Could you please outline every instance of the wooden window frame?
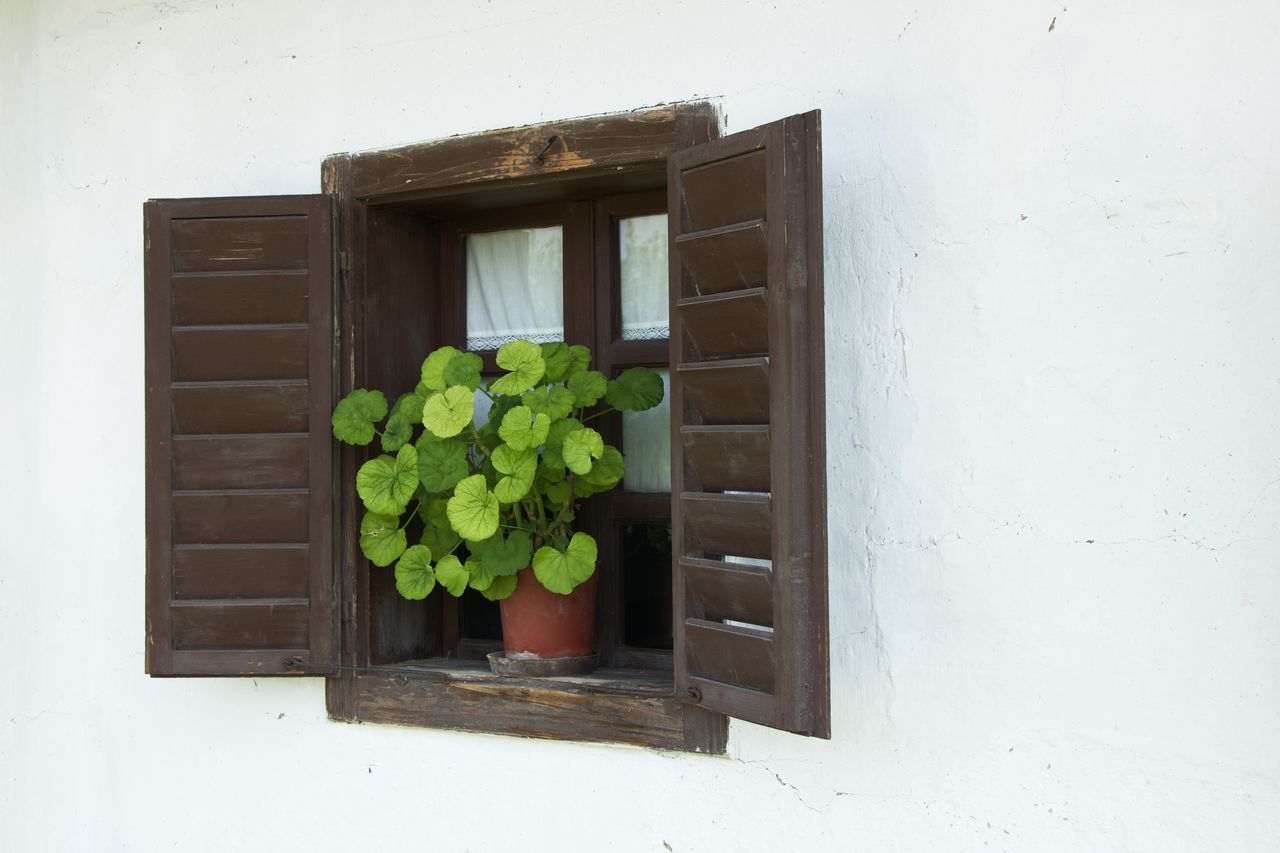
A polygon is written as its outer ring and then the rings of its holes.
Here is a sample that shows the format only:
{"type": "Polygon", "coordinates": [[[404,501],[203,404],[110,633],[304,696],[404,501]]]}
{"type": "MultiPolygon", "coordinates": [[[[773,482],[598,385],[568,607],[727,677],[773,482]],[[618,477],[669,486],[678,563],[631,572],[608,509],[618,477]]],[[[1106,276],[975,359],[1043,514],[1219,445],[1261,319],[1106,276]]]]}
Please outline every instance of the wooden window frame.
{"type": "MultiPolygon", "coordinates": [[[[393,149],[327,158],[322,169],[323,190],[336,196],[339,263],[337,357],[340,396],[356,387],[404,384],[397,358],[414,367],[423,354],[401,344],[375,350],[368,343],[367,329],[389,315],[410,325],[403,338],[446,343],[447,328],[465,328],[465,301],[450,295],[449,286],[387,301],[376,288],[388,278],[438,269],[439,281],[457,280],[456,252],[432,250],[391,211],[416,208],[442,214],[504,209],[535,204],[566,205],[568,216],[589,216],[585,228],[612,227],[609,216],[664,211],[668,157],[676,150],[719,138],[718,116],[710,103],[689,103],[624,114],[494,132],[393,149]],[[585,197],[617,199],[593,208],[572,203],[585,197]],[[388,267],[383,256],[404,258],[404,269],[388,267]],[[650,200],[636,209],[633,193],[651,193],[650,200]]],[[[603,673],[581,679],[499,679],[447,657],[458,649],[437,648],[429,663],[374,664],[370,645],[374,622],[368,573],[353,533],[361,513],[351,485],[361,457],[355,448],[342,447],[336,465],[334,547],[341,618],[339,674],[326,679],[326,706],[332,719],[405,724],[564,739],[621,742],[707,753],[724,752],[727,718],[677,698],[671,673],[633,669],[622,680],[603,673]]],[[[580,324],[566,314],[566,339],[594,346],[602,371],[637,364],[668,364],[667,342],[618,342],[617,306],[604,298],[580,324]],[[609,335],[591,336],[592,320],[609,335]]],[[[670,496],[620,493],[607,499],[629,506],[620,510],[637,518],[670,519],[670,496]]],[[[594,254],[594,269],[569,273],[585,277],[616,272],[616,248],[594,254]]],[[[604,608],[619,607],[621,590],[615,582],[601,591],[604,608]]],[[[655,664],[638,651],[622,658],[633,667],[655,664]]],[[[619,546],[610,531],[601,552],[614,554],[619,546]]],[[[618,436],[620,418],[603,427],[618,436]]],[[[406,609],[385,598],[379,606],[406,609]]],[[[456,234],[443,233],[440,241],[455,240],[456,234]]],[[[411,638],[393,638],[392,642],[419,642],[411,638]]]]}

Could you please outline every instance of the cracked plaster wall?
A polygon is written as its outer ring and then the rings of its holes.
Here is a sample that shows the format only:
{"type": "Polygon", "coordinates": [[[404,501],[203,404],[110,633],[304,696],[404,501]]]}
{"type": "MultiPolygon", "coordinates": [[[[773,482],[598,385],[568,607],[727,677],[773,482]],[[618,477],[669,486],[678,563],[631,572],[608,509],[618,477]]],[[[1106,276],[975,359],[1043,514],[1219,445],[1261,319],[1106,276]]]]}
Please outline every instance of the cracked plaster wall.
{"type": "Polygon", "coordinates": [[[396,848],[560,850],[567,820],[584,823],[587,850],[1259,850],[1280,847],[1280,651],[1277,647],[1280,369],[1280,200],[1280,90],[1274,58],[1280,15],[1272,3],[672,3],[160,2],[0,0],[0,322],[6,393],[0,574],[0,846],[10,851],[396,848]],[[142,675],[143,534],[141,203],[146,197],[314,192],[324,154],[700,96],[720,97],[733,131],[816,106],[824,110],[834,740],[819,743],[734,724],[727,759],[326,721],[319,681],[149,680],[142,675]]]}

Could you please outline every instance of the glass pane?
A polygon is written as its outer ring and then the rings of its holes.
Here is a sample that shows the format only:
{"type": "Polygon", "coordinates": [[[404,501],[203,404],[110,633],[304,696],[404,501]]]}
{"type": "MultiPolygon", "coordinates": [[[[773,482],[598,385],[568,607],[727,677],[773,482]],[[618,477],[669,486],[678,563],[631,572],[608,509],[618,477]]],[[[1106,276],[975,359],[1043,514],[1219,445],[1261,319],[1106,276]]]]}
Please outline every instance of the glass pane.
{"type": "Polygon", "coordinates": [[[560,226],[532,229],[519,229],[466,236],[467,348],[471,350],[493,350],[510,340],[522,338],[536,342],[563,340],[564,334],[563,307],[563,234],[560,226]]]}
{"type": "Polygon", "coordinates": [[[643,412],[623,412],[622,418],[625,470],[623,484],[625,490],[643,492],[669,492],[671,484],[670,455],[670,411],[669,396],[670,374],[668,369],[658,369],[657,373],[661,376],[664,386],[663,400],[657,407],[643,412]]]}
{"type": "Polygon", "coordinates": [[[671,529],[669,525],[641,524],[621,524],[624,592],[624,641],[627,646],[644,648],[667,649],[672,647],[671,529]]]}
{"type": "Polygon", "coordinates": [[[621,339],[626,340],[648,340],[669,338],[668,264],[667,214],[656,214],[619,220],[619,255],[621,279],[621,339]]]}

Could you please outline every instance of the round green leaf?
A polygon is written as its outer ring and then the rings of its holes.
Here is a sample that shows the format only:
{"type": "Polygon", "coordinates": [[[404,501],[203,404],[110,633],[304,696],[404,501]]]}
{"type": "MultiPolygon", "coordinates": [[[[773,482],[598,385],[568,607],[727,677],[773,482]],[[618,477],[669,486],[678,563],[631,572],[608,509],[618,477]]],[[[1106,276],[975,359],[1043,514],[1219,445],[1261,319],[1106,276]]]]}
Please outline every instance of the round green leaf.
{"type": "Polygon", "coordinates": [[[443,372],[443,380],[449,386],[463,386],[473,391],[479,388],[481,381],[481,372],[483,365],[483,361],[479,355],[469,352],[461,352],[449,361],[443,372]]]}
{"type": "Polygon", "coordinates": [[[426,400],[423,412],[423,421],[426,428],[439,437],[444,438],[455,436],[471,423],[474,412],[474,392],[464,386],[450,386],[445,391],[434,394],[426,400]]]}
{"type": "Polygon", "coordinates": [[[561,481],[548,484],[544,489],[544,493],[549,501],[553,504],[562,505],[566,503],[570,498],[571,494],[571,486],[567,480],[561,480],[561,481]]]}
{"type": "Polygon", "coordinates": [[[362,519],[360,526],[359,544],[363,555],[378,567],[390,566],[406,549],[406,536],[403,530],[399,528],[399,519],[394,516],[368,512],[362,519]]]}
{"type": "Polygon", "coordinates": [[[457,437],[436,441],[419,443],[417,459],[419,478],[426,489],[432,492],[442,492],[452,488],[460,481],[469,474],[468,455],[468,445],[457,437]]]}
{"type": "Polygon", "coordinates": [[[356,445],[366,445],[373,439],[375,432],[373,424],[387,416],[387,402],[381,391],[362,389],[355,389],[338,403],[331,418],[333,434],[340,442],[356,445]]]}
{"type": "Polygon", "coordinates": [[[471,557],[464,563],[464,568],[467,572],[469,577],[468,584],[471,588],[481,592],[488,589],[495,577],[478,559],[471,557]]]}
{"type": "Polygon", "coordinates": [[[592,466],[591,470],[584,475],[584,479],[601,490],[605,490],[614,487],[622,478],[625,471],[623,456],[615,447],[606,445],[600,457],[592,466]]]}
{"type": "Polygon", "coordinates": [[[574,394],[567,388],[560,385],[536,387],[525,392],[521,395],[521,402],[530,408],[535,414],[544,413],[553,421],[567,417],[575,405],[574,394]]]}
{"type": "Polygon", "coordinates": [[[643,411],[657,406],[663,399],[664,389],[661,377],[649,368],[635,367],[624,371],[614,380],[609,381],[605,397],[609,404],[622,411],[643,411]]]}
{"type": "Polygon", "coordinates": [[[569,348],[570,354],[570,365],[565,374],[566,378],[571,378],[579,372],[586,370],[591,360],[591,353],[590,349],[582,345],[574,345],[569,348]]]}
{"type": "Polygon", "coordinates": [[[424,530],[419,542],[431,549],[432,553],[438,558],[450,553],[454,550],[461,540],[450,524],[447,514],[447,499],[437,498],[418,512],[424,523],[424,530]]]}
{"type": "Polygon", "coordinates": [[[545,375],[545,364],[539,347],[526,340],[516,340],[504,344],[499,350],[496,358],[498,365],[510,372],[491,383],[490,390],[496,394],[516,395],[532,387],[545,375]]]}
{"type": "Polygon", "coordinates": [[[357,492],[368,509],[372,512],[388,515],[401,515],[418,486],[417,451],[413,446],[407,445],[401,448],[395,457],[383,455],[367,462],[359,469],[356,480],[357,492]]]}
{"type": "Polygon", "coordinates": [[[481,596],[490,601],[499,601],[508,598],[515,590],[517,583],[517,578],[514,574],[507,576],[496,576],[486,589],[480,591],[481,596]]]}
{"type": "Polygon", "coordinates": [[[424,361],[421,368],[421,376],[422,384],[431,391],[444,391],[449,384],[445,381],[444,372],[454,357],[460,354],[459,350],[451,346],[444,346],[431,353],[424,361]]]}
{"type": "Polygon", "coordinates": [[[595,540],[587,534],[580,532],[574,534],[564,552],[548,546],[539,547],[532,560],[533,570],[538,580],[550,591],[566,595],[592,575],[595,569],[597,554],[597,546],[595,540]]]}
{"type": "Polygon", "coordinates": [[[606,377],[598,371],[591,370],[581,372],[573,376],[568,383],[568,389],[573,395],[575,405],[581,407],[593,406],[606,392],[608,383],[606,377]]]}
{"type": "Polygon", "coordinates": [[[491,458],[492,464],[497,471],[507,475],[499,479],[492,490],[501,503],[506,504],[514,503],[524,498],[532,486],[537,467],[538,459],[536,451],[531,449],[516,451],[510,445],[504,444],[494,449],[491,458]]]}
{"type": "Polygon", "coordinates": [[[426,597],[434,587],[436,582],[435,575],[431,565],[431,551],[423,545],[414,545],[405,550],[395,567],[396,589],[403,597],[410,600],[420,600],[426,597]]]}
{"type": "Polygon", "coordinates": [[[562,450],[564,460],[569,469],[580,475],[585,474],[591,470],[595,460],[600,458],[604,450],[604,441],[598,432],[590,428],[582,428],[570,433],[565,439],[562,450]]]}
{"type": "Polygon", "coordinates": [[[522,405],[513,408],[504,415],[499,430],[499,436],[516,451],[535,448],[546,439],[550,426],[550,420],[546,414],[540,413],[535,415],[529,407],[522,405]]]}
{"type": "Polygon", "coordinates": [[[571,365],[572,361],[569,347],[564,342],[551,342],[541,344],[540,348],[545,364],[545,375],[548,382],[559,382],[564,380],[571,365]]]}
{"type": "Polygon", "coordinates": [[[475,474],[464,479],[456,485],[454,495],[448,500],[447,511],[449,521],[455,532],[468,541],[479,541],[491,537],[498,529],[499,502],[497,498],[488,488],[483,474],[475,474]]]}
{"type": "Polygon", "coordinates": [[[451,594],[456,597],[461,596],[467,587],[470,577],[468,572],[455,555],[446,555],[437,562],[435,569],[436,580],[451,594]]]}
{"type": "Polygon", "coordinates": [[[387,452],[396,452],[410,440],[416,420],[410,419],[400,412],[393,412],[388,419],[381,437],[381,445],[383,450],[387,452]]]}
{"type": "Polygon", "coordinates": [[[482,562],[486,570],[496,577],[500,577],[513,575],[530,564],[532,552],[532,544],[529,534],[521,530],[514,530],[505,540],[500,532],[481,542],[470,543],[468,547],[474,556],[482,562]]]}

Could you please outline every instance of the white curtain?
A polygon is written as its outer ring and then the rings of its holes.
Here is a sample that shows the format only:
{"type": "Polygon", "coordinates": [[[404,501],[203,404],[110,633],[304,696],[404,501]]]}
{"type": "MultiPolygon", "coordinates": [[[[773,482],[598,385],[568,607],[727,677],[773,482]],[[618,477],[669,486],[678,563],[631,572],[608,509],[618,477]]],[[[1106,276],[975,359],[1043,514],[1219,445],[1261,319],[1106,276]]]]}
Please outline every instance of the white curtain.
{"type": "Polygon", "coordinates": [[[619,221],[619,252],[621,279],[621,336],[623,340],[661,340],[669,337],[668,268],[668,239],[666,214],[625,218],[619,221]]]}
{"type": "Polygon", "coordinates": [[[623,412],[623,452],[625,457],[624,490],[643,492],[669,492],[671,487],[670,447],[669,370],[657,370],[664,382],[664,398],[659,406],[643,412],[623,412]]]}
{"type": "Polygon", "coordinates": [[[507,341],[523,338],[537,343],[562,340],[564,336],[563,303],[563,238],[561,226],[513,230],[468,235],[466,239],[467,321],[467,348],[471,350],[495,350],[507,341]]]}

